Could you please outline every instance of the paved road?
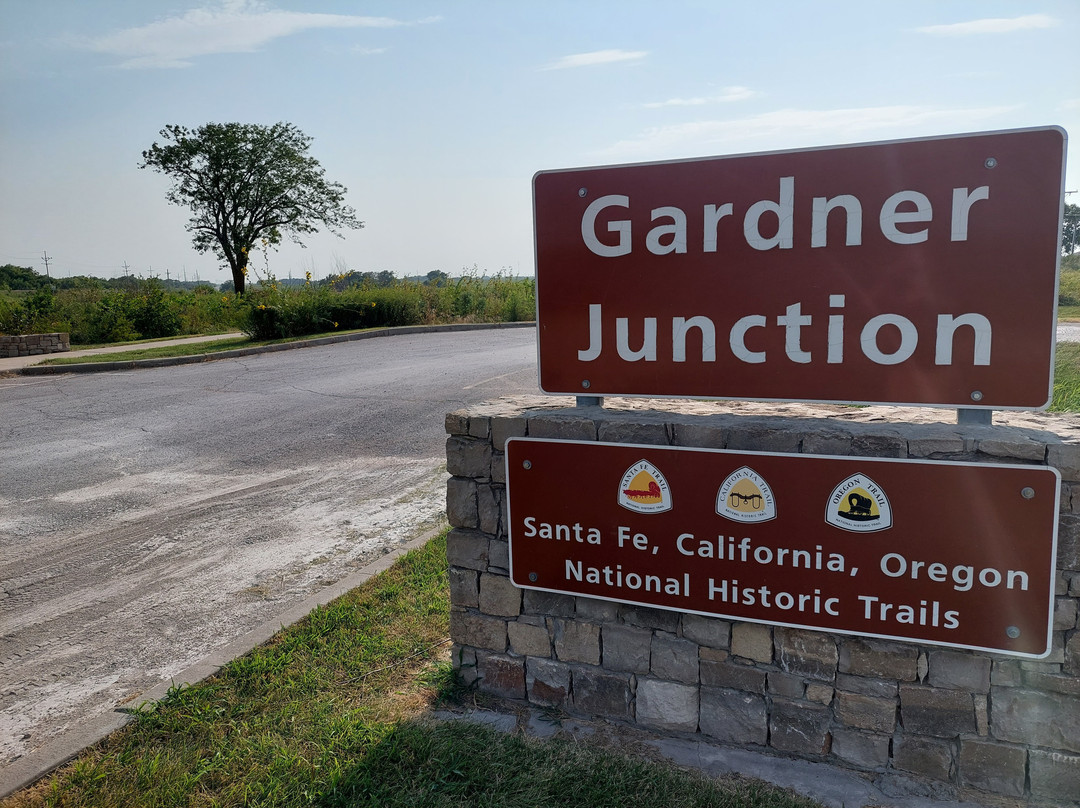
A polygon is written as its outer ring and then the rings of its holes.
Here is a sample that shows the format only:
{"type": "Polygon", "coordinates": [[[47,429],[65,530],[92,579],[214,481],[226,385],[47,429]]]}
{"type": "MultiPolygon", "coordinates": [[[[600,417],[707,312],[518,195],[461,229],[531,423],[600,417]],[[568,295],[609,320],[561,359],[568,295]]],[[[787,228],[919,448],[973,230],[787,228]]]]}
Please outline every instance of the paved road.
{"type": "Polygon", "coordinates": [[[0,769],[44,744],[73,724],[128,703],[228,642],[409,538],[444,511],[444,413],[501,395],[535,392],[535,330],[528,328],[394,337],[164,369],[76,375],[0,379],[0,769]]]}

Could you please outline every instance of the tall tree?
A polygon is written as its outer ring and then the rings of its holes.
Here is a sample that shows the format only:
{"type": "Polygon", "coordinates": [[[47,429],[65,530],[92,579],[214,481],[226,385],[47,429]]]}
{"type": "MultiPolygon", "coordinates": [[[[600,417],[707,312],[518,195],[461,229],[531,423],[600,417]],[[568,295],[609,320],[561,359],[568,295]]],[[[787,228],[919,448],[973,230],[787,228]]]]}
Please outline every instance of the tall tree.
{"type": "Polygon", "coordinates": [[[271,126],[233,123],[208,123],[193,130],[172,124],[160,131],[163,141],[142,152],[141,168],[152,168],[175,180],[166,197],[171,203],[192,208],[192,215],[187,225],[197,252],[211,252],[229,265],[237,294],[243,294],[250,252],[261,242],[277,246],[285,234],[302,246],[301,236],[317,232],[321,226],[341,237],[342,228],[361,228],[364,224],[356,218],[354,209],[344,204],[345,186],[325,181],[323,168],[308,152],[312,139],[290,123],[278,123],[271,126]]]}

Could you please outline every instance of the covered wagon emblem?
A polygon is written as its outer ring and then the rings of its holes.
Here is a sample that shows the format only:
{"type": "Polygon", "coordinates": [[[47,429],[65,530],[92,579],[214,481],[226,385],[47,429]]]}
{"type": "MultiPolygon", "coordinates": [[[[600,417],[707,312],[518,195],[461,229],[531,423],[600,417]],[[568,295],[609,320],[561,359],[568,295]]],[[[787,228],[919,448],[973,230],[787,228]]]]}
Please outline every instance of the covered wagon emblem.
{"type": "Polygon", "coordinates": [[[884,491],[872,480],[864,474],[854,474],[844,480],[834,488],[826,507],[825,522],[851,532],[874,532],[891,528],[893,521],[891,507],[884,491]]]}
{"type": "Polygon", "coordinates": [[[619,505],[629,510],[640,513],[658,513],[670,510],[672,506],[671,492],[665,477],[653,464],[643,459],[632,465],[621,478],[617,500],[619,505]]]}

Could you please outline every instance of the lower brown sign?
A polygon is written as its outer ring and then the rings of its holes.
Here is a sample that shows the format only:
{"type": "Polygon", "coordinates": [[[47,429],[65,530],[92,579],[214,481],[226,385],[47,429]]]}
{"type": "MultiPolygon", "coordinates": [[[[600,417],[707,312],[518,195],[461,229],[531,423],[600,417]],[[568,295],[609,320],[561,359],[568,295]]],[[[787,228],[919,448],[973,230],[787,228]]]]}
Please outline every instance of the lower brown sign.
{"type": "Polygon", "coordinates": [[[998,652],[1039,659],[1050,652],[1060,474],[1046,467],[776,454],[533,439],[510,439],[506,451],[511,579],[517,586],[741,620],[998,652]]]}

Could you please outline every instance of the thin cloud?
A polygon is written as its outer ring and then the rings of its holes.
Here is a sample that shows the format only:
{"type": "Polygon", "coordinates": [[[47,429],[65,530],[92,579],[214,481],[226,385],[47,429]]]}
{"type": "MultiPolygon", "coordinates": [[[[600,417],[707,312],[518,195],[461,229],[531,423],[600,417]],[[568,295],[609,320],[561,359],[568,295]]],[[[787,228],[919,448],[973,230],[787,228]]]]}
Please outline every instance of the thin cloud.
{"type": "Polygon", "coordinates": [[[969,131],[975,122],[995,118],[1012,111],[1013,107],[994,107],[955,109],[942,109],[909,105],[895,105],[869,108],[825,110],[785,109],[734,120],[710,120],[649,128],[635,138],[619,141],[601,152],[604,158],[617,160],[666,159],[678,156],[748,150],[759,151],[774,148],[799,148],[829,143],[856,142],[861,140],[898,138],[957,126],[962,131],[969,131]]]}
{"type": "Polygon", "coordinates": [[[741,101],[754,97],[759,94],[748,88],[739,86],[725,87],[721,95],[685,98],[674,98],[659,102],[650,102],[642,105],[647,108],[686,107],[703,106],[741,101]]]}
{"type": "Polygon", "coordinates": [[[617,49],[608,49],[565,56],[541,68],[543,70],[552,70],[569,69],[621,62],[638,61],[646,57],[648,53],[647,51],[628,51],[617,49]]]}
{"type": "Polygon", "coordinates": [[[1049,15],[1041,14],[1033,14],[1010,18],[987,18],[959,23],[927,26],[913,29],[917,32],[942,36],[960,36],[1009,33],[1024,30],[1049,28],[1057,25],[1059,21],[1049,15]]]}
{"type": "Polygon", "coordinates": [[[275,40],[313,29],[390,28],[415,24],[391,18],[281,11],[256,0],[224,0],[220,4],[189,10],[183,14],[85,41],[83,46],[93,51],[120,57],[119,67],[127,69],[152,68],[180,68],[192,66],[194,58],[213,54],[253,52],[275,40]]]}

